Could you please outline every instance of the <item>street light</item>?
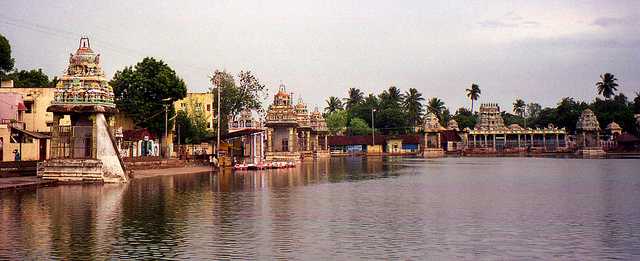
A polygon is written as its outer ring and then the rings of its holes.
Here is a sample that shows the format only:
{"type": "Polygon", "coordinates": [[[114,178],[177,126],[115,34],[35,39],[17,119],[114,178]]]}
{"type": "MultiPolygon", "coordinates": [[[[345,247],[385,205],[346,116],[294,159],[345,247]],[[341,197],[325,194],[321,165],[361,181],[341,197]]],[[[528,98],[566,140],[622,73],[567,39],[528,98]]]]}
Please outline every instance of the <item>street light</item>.
{"type": "Polygon", "coordinates": [[[372,145],[375,146],[375,129],[374,116],[374,112],[376,112],[376,109],[374,108],[372,108],[371,112],[372,132],[372,145]]]}
{"type": "Polygon", "coordinates": [[[169,158],[170,156],[168,152],[168,140],[167,142],[168,136],[168,112],[169,102],[173,101],[171,97],[169,98],[162,99],[165,112],[165,122],[164,145],[164,150],[165,158],[169,158]]]}

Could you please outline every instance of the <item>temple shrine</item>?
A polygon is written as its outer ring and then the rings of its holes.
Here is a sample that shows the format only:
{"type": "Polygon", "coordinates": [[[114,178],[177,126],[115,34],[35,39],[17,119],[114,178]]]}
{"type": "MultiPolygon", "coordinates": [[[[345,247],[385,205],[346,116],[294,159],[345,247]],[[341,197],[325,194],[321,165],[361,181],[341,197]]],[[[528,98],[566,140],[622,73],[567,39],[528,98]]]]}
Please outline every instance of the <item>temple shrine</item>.
{"type": "Polygon", "coordinates": [[[479,120],[473,129],[465,128],[466,135],[465,139],[467,143],[465,153],[526,152],[524,151],[553,152],[568,151],[567,141],[566,143],[567,135],[565,128],[557,128],[551,124],[545,128],[524,128],[517,124],[505,125],[500,113],[500,109],[498,105],[494,103],[481,104],[479,111],[480,115],[479,120]]]}
{"type": "Polygon", "coordinates": [[[439,120],[435,114],[430,111],[424,118],[424,123],[423,130],[425,134],[424,138],[423,155],[425,157],[440,157],[444,156],[444,150],[442,147],[442,140],[441,133],[446,130],[440,123],[439,120]]]}
{"type": "Polygon", "coordinates": [[[280,85],[278,92],[274,96],[274,100],[273,104],[269,106],[264,124],[266,128],[267,138],[266,145],[267,149],[265,155],[266,161],[296,161],[305,158],[313,158],[329,156],[329,151],[327,139],[328,131],[325,120],[317,109],[310,114],[306,104],[300,98],[295,106],[292,103],[292,95],[287,93],[284,85],[280,85]]]}
{"type": "Polygon", "coordinates": [[[68,67],[57,84],[54,99],[46,110],[53,113],[53,122],[51,128],[51,138],[50,159],[44,162],[42,179],[52,179],[64,182],[125,182],[129,179],[125,171],[124,165],[115,144],[111,129],[111,118],[117,111],[114,101],[114,94],[100,65],[100,56],[91,49],[89,39],[82,36],[77,52],[70,55],[68,67]]]}
{"type": "Polygon", "coordinates": [[[599,123],[595,114],[591,110],[587,108],[582,112],[580,117],[576,125],[576,143],[578,150],[575,152],[579,155],[587,157],[597,157],[602,156],[606,154],[601,145],[600,144],[600,133],[601,129],[599,123]]]}
{"type": "Polygon", "coordinates": [[[297,113],[291,102],[291,95],[287,93],[284,85],[280,85],[278,92],[274,96],[273,104],[269,106],[264,124],[267,134],[267,150],[265,154],[266,161],[283,161],[300,160],[301,155],[298,143],[298,129],[300,126],[297,113]]]}

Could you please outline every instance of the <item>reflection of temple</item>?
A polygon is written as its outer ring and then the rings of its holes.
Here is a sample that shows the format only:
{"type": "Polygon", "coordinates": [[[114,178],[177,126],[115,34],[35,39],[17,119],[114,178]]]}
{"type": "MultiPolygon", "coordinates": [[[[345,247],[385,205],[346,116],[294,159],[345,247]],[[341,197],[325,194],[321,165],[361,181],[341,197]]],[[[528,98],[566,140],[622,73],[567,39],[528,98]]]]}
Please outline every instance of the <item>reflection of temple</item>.
{"type": "Polygon", "coordinates": [[[599,123],[595,114],[591,110],[587,108],[582,113],[576,125],[576,132],[577,134],[576,141],[578,148],[577,153],[581,155],[588,156],[600,156],[606,154],[600,145],[600,129],[599,123]]]}
{"type": "Polygon", "coordinates": [[[546,128],[540,129],[524,128],[515,123],[506,127],[500,113],[500,107],[496,104],[482,104],[479,109],[480,113],[480,118],[474,129],[464,129],[467,133],[467,141],[466,152],[513,152],[524,151],[528,149],[548,152],[557,151],[563,151],[567,149],[566,136],[566,132],[564,128],[558,129],[551,124],[546,128]]]}
{"type": "Polygon", "coordinates": [[[281,85],[278,92],[274,96],[274,100],[273,104],[269,106],[264,124],[267,129],[267,147],[266,158],[268,161],[277,160],[298,160],[302,157],[315,157],[321,155],[328,155],[327,140],[327,131],[326,124],[322,116],[316,109],[313,114],[309,114],[307,107],[301,100],[293,107],[291,97],[286,91],[284,85],[281,85]]]}
{"type": "Polygon", "coordinates": [[[51,160],[46,161],[44,165],[43,178],[64,181],[122,182],[128,179],[124,171],[124,166],[117,151],[109,122],[112,115],[117,112],[113,99],[114,94],[100,66],[99,57],[90,47],[89,38],[81,38],[79,47],[75,54],[71,55],[68,68],[57,84],[55,98],[46,111],[53,112],[53,120],[51,128],[51,160]],[[61,125],[64,121],[60,120],[66,117],[70,119],[71,125],[61,125]]]}

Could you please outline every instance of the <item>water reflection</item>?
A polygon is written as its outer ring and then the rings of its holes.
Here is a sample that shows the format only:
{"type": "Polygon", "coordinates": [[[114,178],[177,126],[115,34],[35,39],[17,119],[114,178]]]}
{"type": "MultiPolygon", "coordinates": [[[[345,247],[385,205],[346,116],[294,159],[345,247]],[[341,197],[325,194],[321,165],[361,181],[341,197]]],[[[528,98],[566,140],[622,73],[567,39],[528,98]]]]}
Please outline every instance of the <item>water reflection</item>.
{"type": "Polygon", "coordinates": [[[195,174],[138,179],[124,185],[82,185],[45,188],[32,191],[0,192],[0,259],[102,259],[106,258],[249,259],[346,259],[359,258],[400,259],[453,258],[461,259],[584,258],[632,258],[640,253],[640,176],[636,174],[640,162],[635,160],[530,159],[522,158],[453,158],[432,160],[404,158],[334,158],[312,162],[305,162],[293,169],[195,174]]]}

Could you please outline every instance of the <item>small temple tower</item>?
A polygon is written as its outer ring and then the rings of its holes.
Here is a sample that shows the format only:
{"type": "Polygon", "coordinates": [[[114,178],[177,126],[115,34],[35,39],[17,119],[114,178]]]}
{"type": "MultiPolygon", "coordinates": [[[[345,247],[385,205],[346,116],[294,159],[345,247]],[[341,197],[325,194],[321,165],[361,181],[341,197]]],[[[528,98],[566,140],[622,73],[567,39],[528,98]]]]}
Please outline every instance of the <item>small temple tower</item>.
{"type": "Polygon", "coordinates": [[[577,145],[578,149],[577,154],[585,156],[601,156],[606,155],[600,144],[600,133],[601,129],[599,123],[595,114],[588,108],[583,111],[577,123],[576,128],[577,135],[576,140],[577,145]]]}
{"type": "Polygon", "coordinates": [[[440,157],[444,156],[444,151],[441,144],[441,132],[447,130],[439,124],[439,120],[435,114],[429,112],[424,119],[424,125],[423,129],[425,133],[423,151],[423,157],[440,157]]]}
{"type": "Polygon", "coordinates": [[[623,130],[620,126],[620,125],[615,122],[611,122],[607,127],[607,131],[608,131],[610,136],[610,140],[615,140],[618,136],[622,134],[622,130],[623,130]]]}
{"type": "Polygon", "coordinates": [[[307,106],[300,97],[298,102],[295,106],[295,110],[298,124],[297,135],[298,144],[297,145],[301,154],[303,158],[306,157],[312,156],[311,145],[311,134],[310,115],[307,106]]]}
{"type": "Polygon", "coordinates": [[[325,120],[322,115],[316,106],[310,117],[311,133],[311,149],[314,153],[315,157],[329,157],[330,155],[328,144],[328,140],[327,136],[329,132],[326,124],[325,120]]]}
{"type": "Polygon", "coordinates": [[[278,92],[274,96],[273,104],[269,106],[264,124],[267,132],[267,149],[265,156],[267,161],[299,161],[301,156],[298,146],[298,130],[299,126],[298,116],[294,107],[292,106],[290,94],[287,93],[284,85],[280,85],[278,92]]]}
{"type": "Polygon", "coordinates": [[[54,99],[46,111],[53,112],[53,124],[51,128],[51,159],[44,162],[42,179],[52,179],[64,182],[125,182],[129,179],[116,146],[109,122],[112,115],[117,113],[112,87],[110,86],[100,65],[100,55],[95,53],[90,47],[89,38],[81,37],[79,47],[75,53],[70,55],[68,67],[57,84],[54,99]]]}

